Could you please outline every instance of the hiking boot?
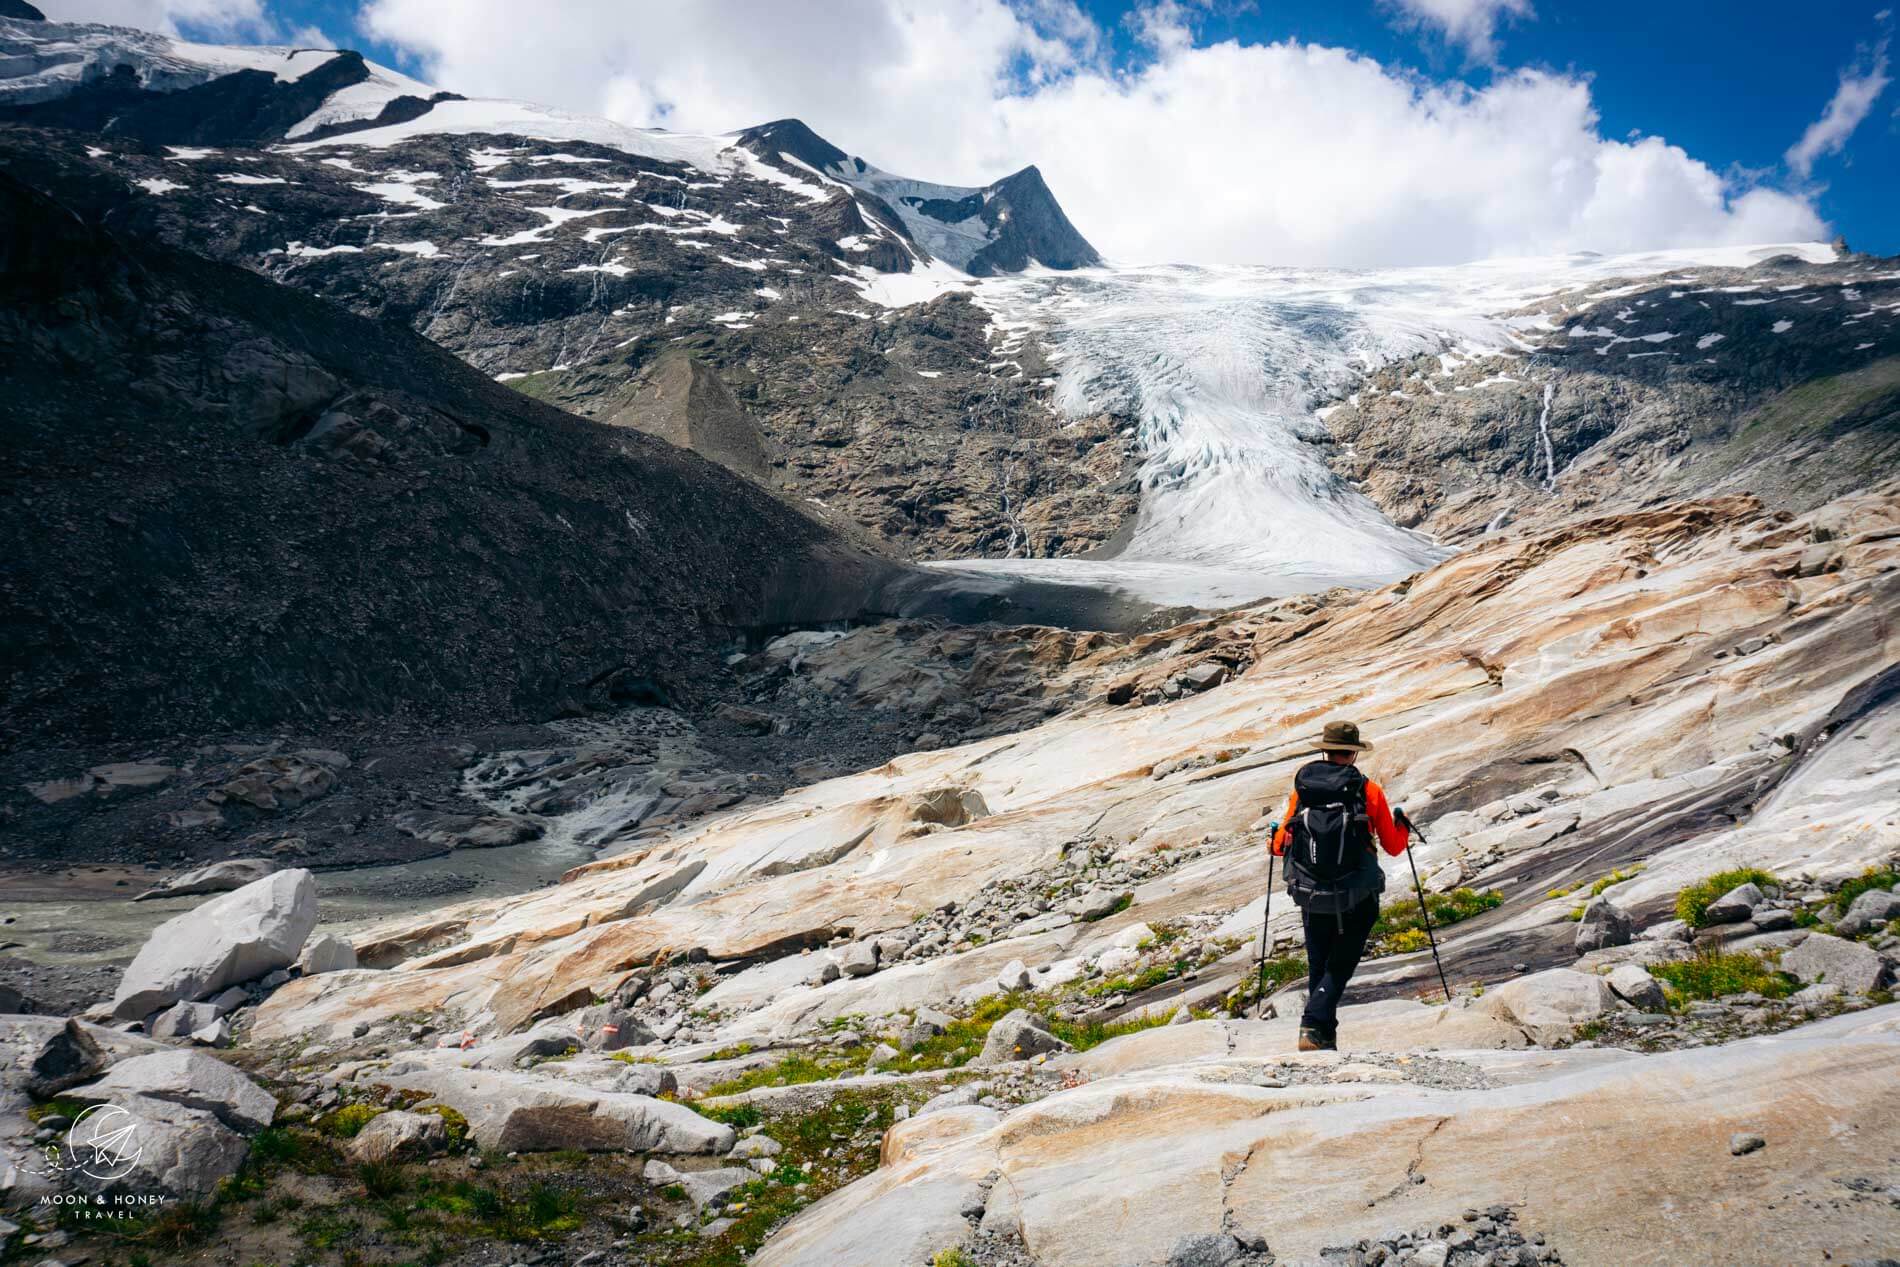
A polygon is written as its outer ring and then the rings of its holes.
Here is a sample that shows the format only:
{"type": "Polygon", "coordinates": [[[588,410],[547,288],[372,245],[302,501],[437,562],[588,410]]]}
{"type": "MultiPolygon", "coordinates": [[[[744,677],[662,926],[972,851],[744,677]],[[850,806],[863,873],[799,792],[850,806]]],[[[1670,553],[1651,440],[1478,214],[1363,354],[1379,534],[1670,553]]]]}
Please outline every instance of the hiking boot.
{"type": "Polygon", "coordinates": [[[1299,1033],[1297,1049],[1302,1052],[1336,1050],[1336,1044],[1334,1039],[1311,1027],[1302,1027],[1299,1033]]]}

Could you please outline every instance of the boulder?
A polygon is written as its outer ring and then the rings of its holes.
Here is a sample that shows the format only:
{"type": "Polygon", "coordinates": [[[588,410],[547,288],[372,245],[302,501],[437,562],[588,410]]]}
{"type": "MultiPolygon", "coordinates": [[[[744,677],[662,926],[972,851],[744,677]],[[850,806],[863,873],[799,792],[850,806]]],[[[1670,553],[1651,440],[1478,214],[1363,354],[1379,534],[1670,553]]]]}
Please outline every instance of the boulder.
{"type": "Polygon", "coordinates": [[[352,1159],[360,1163],[384,1162],[399,1158],[411,1159],[439,1152],[447,1146],[448,1136],[444,1119],[436,1114],[395,1110],[380,1114],[363,1127],[346,1145],[346,1151],[352,1159]]]}
{"type": "Polygon", "coordinates": [[[498,1151],[542,1151],[569,1149],[723,1155],[737,1138],[732,1128],[710,1120],[682,1106],[638,1094],[599,1091],[558,1078],[507,1070],[448,1069],[417,1071],[389,1078],[397,1089],[422,1092],[459,1112],[468,1120],[471,1139],[481,1147],[498,1151]]]}
{"type": "Polygon", "coordinates": [[[878,966],[877,953],[874,944],[867,942],[859,942],[848,947],[841,958],[840,966],[844,975],[852,977],[862,977],[874,973],[878,966]]]}
{"type": "Polygon", "coordinates": [[[317,922],[315,884],[308,869],[281,871],[215,898],[164,923],[153,932],[125,972],[113,1001],[114,1014],[125,1019],[140,1019],[174,1002],[199,1000],[292,963],[317,922]]]}
{"type": "Polygon", "coordinates": [[[749,1168],[733,1167],[722,1167],[706,1170],[678,1172],[672,1181],[684,1189],[688,1198],[697,1210],[719,1200],[735,1189],[757,1179],[757,1173],[749,1168]]]}
{"type": "Polygon", "coordinates": [[[774,1157],[782,1153],[782,1146],[768,1135],[758,1134],[740,1140],[729,1155],[732,1159],[743,1160],[774,1157]]]}
{"type": "Polygon", "coordinates": [[[1758,886],[1751,882],[1737,886],[1708,905],[1705,912],[1704,926],[1747,922],[1755,909],[1764,901],[1764,895],[1758,886]]]}
{"type": "Polygon", "coordinates": [[[1148,923],[1140,922],[1119,931],[1110,938],[1111,946],[1137,950],[1156,936],[1148,923]]]}
{"type": "Polygon", "coordinates": [[[98,1075],[110,1064],[111,1056],[77,1019],[37,1018],[0,1022],[0,1084],[17,1082],[30,1094],[45,1099],[98,1075]]]}
{"type": "Polygon", "coordinates": [[[232,1033],[228,1018],[220,1017],[208,1024],[192,1031],[189,1036],[190,1040],[197,1045],[218,1048],[225,1048],[232,1045],[232,1033]]]}
{"type": "Polygon", "coordinates": [[[974,1064],[989,1065],[1030,1058],[1038,1055],[1069,1051],[1071,1046],[1050,1032],[1041,1018],[1023,1009],[1015,1009],[994,1023],[987,1037],[983,1049],[974,1064]]]}
{"type": "Polygon", "coordinates": [[[1113,976],[1133,968],[1140,960],[1140,954],[1131,948],[1120,946],[1113,946],[1096,957],[1095,965],[1104,976],[1113,976]]]}
{"type": "Polygon", "coordinates": [[[1576,1027],[1613,1009],[1617,1000],[1607,981],[1600,977],[1567,969],[1554,969],[1509,981],[1484,996],[1480,1004],[1493,1014],[1517,1023],[1541,1046],[1569,1036],[1576,1027]]]}
{"type": "Polygon", "coordinates": [[[1788,1000],[1789,1004],[1806,1012],[1813,1013],[1823,1010],[1835,1000],[1840,998],[1844,992],[1840,986],[1832,984],[1817,984],[1807,986],[1791,995],[1788,1000]]]}
{"type": "Polygon", "coordinates": [[[512,1069],[520,1062],[561,1055],[582,1049],[584,1042],[579,1027],[571,1018],[546,1021],[525,1032],[505,1035],[481,1044],[469,1051],[464,1062],[468,1067],[488,1069],[512,1069]]]}
{"type": "Polygon", "coordinates": [[[250,1149],[246,1139],[212,1112],[169,1100],[127,1095],[86,1113],[74,1131],[92,1140],[127,1140],[125,1151],[105,1158],[89,1147],[83,1162],[75,1157],[62,1176],[68,1187],[86,1193],[123,1192],[142,1199],[161,1195],[183,1200],[201,1200],[212,1196],[223,1181],[238,1170],[250,1149]]]}
{"type": "Polygon", "coordinates": [[[1839,921],[1835,923],[1835,930],[1843,936],[1852,937],[1858,936],[1869,929],[1900,917],[1900,893],[1883,890],[1870,890],[1857,896],[1839,921]]]}
{"type": "Polygon", "coordinates": [[[323,934],[312,938],[307,942],[298,958],[297,965],[305,976],[354,969],[358,966],[355,950],[350,942],[330,934],[323,934]]]}
{"type": "Polygon", "coordinates": [[[943,1092],[931,1098],[914,1111],[913,1116],[920,1116],[948,1109],[959,1108],[975,1104],[989,1091],[989,1084],[982,1082],[972,1082],[943,1092]]]}
{"type": "Polygon", "coordinates": [[[1644,1012],[1660,1012],[1666,1009],[1667,998],[1662,984],[1639,964],[1627,963],[1616,968],[1608,975],[1609,986],[1618,996],[1644,1012]]]}
{"type": "Polygon", "coordinates": [[[508,847],[538,839],[542,832],[540,825],[531,818],[514,814],[471,815],[417,811],[407,811],[394,816],[392,822],[398,831],[415,839],[452,850],[508,847]]]}
{"type": "Polygon", "coordinates": [[[40,1012],[41,1008],[35,1001],[11,986],[0,984],[0,1015],[34,1014],[40,1012]]]}
{"type": "Polygon", "coordinates": [[[337,774],[329,765],[288,754],[260,757],[240,767],[234,779],[207,796],[215,804],[237,801],[263,811],[299,807],[328,794],[338,785],[337,774]]]}
{"type": "Polygon", "coordinates": [[[1132,900],[1132,891],[1097,888],[1065,903],[1065,911],[1083,921],[1091,921],[1103,918],[1112,913],[1127,899],[1132,900]]]}
{"type": "Polygon", "coordinates": [[[1671,918],[1647,927],[1636,936],[1642,940],[1686,942],[1692,939],[1693,931],[1684,920],[1671,918]]]}
{"type": "Polygon", "coordinates": [[[1225,665],[1211,662],[1194,665],[1180,675],[1183,683],[1188,689],[1198,692],[1220,685],[1227,680],[1228,671],[1225,665]]]}
{"type": "Polygon", "coordinates": [[[159,1013],[147,1022],[147,1032],[158,1039],[182,1039],[215,1023],[221,1014],[214,1002],[180,1002],[159,1013]]]}
{"type": "Polygon", "coordinates": [[[999,989],[1006,992],[1028,989],[1031,984],[1031,974],[1026,964],[1020,959],[1012,959],[999,973],[996,979],[996,984],[999,989]]]}
{"type": "Polygon", "coordinates": [[[614,1003],[594,1005],[582,1010],[574,1019],[581,1039],[589,1050],[611,1052],[652,1042],[655,1038],[653,1032],[638,1021],[632,1012],[614,1003]]]}
{"type": "Polygon", "coordinates": [[[1626,945],[1633,937],[1633,921],[1627,912],[1606,897],[1599,896],[1588,903],[1579,922],[1575,938],[1575,950],[1580,954],[1608,947],[1626,945]]]}
{"type": "Polygon", "coordinates": [[[210,1002],[217,1015],[226,1016],[247,1003],[250,997],[248,992],[240,987],[234,986],[213,997],[210,1002]]]}
{"type": "Polygon", "coordinates": [[[264,858],[235,858],[221,861],[183,873],[151,889],[136,895],[133,900],[138,901],[236,890],[263,878],[277,870],[277,864],[264,858]]]}
{"type": "Polygon", "coordinates": [[[1225,1232],[1216,1232],[1181,1238],[1171,1249],[1166,1260],[1165,1267],[1229,1267],[1242,1258],[1243,1250],[1234,1236],[1225,1232]]]}
{"type": "Polygon", "coordinates": [[[1879,954],[1870,947],[1827,934],[1813,933],[1782,957],[1780,967],[1807,984],[1825,983],[1835,985],[1852,994],[1868,994],[1879,988],[1884,981],[1887,968],[1879,954]]]}
{"type": "Polygon", "coordinates": [[[270,1125],[276,1113],[276,1099],[243,1074],[213,1057],[190,1050],[166,1050],[116,1061],[99,1080],[66,1092],[71,1098],[85,1102],[118,1104],[130,1107],[133,1100],[172,1104],[209,1114],[234,1131],[252,1133],[270,1125]]]}

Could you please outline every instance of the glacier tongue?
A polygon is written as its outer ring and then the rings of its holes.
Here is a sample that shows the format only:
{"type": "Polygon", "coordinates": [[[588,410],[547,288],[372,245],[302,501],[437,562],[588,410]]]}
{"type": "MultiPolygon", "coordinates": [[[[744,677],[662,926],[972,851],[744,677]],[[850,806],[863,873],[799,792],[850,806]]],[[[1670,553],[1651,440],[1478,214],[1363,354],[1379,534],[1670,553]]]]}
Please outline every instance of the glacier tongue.
{"type": "Polygon", "coordinates": [[[1391,523],[1370,500],[1333,474],[1323,458],[1328,435],[1315,406],[1348,391],[1364,372],[1390,360],[1453,349],[1534,350],[1504,314],[1535,300],[1613,278],[1652,275],[1695,266],[1742,266],[1785,252],[1832,259],[1830,247],[1804,244],[1496,261],[1459,267],[1373,271],[1165,266],[1036,273],[981,281],[971,293],[1005,331],[1027,331],[1044,342],[1060,367],[1057,406],[1072,417],[1105,409],[1135,420],[1142,504],[1128,542],[1113,558],[1074,560],[982,560],[940,564],[946,569],[1106,587],[1154,602],[1213,607],[1338,585],[1375,586],[1411,574],[1449,553],[1431,539],[1391,523]]]}

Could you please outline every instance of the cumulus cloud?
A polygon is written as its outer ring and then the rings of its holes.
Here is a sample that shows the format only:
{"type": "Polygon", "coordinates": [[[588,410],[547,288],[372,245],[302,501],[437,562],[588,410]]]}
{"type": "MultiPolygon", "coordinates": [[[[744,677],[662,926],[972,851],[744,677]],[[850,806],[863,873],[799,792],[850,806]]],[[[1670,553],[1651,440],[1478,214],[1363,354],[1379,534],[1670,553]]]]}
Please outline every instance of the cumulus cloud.
{"type": "Polygon", "coordinates": [[[180,34],[181,27],[209,37],[252,40],[273,38],[277,26],[267,15],[262,0],[44,0],[35,4],[50,20],[72,22],[97,22],[180,34]]]}
{"type": "Polygon", "coordinates": [[[1534,12],[1530,0],[1385,0],[1387,7],[1397,12],[1404,24],[1439,31],[1448,43],[1464,47],[1474,62],[1495,63],[1498,51],[1496,35],[1501,21],[1532,17],[1534,12]]]}
{"type": "Polygon", "coordinates": [[[533,42],[521,39],[522,8],[513,0],[461,0],[447,21],[440,0],[367,0],[364,29],[413,53],[438,85],[471,94],[514,96],[607,115],[634,125],[717,132],[796,115],[843,148],[891,171],[947,183],[982,184],[1034,161],[1082,232],[1115,260],[1354,265],[1452,262],[1498,255],[1820,238],[1826,228],[1806,197],[1735,183],[1665,140],[1604,138],[1586,79],[1538,70],[1496,75],[1483,89],[1427,81],[1346,50],[1293,43],[1198,42],[1172,4],[1143,12],[1143,63],[1112,70],[1097,61],[1104,41],[1069,0],[832,0],[821,23],[805,7],[749,0],[643,6],[635,18],[620,0],[570,0],[537,12],[533,42]]]}
{"type": "Polygon", "coordinates": [[[1799,140],[1786,152],[1785,159],[1791,171],[1804,180],[1810,176],[1815,162],[1822,157],[1841,152],[1852,134],[1869,113],[1890,82],[1888,74],[1887,44],[1883,41],[1866,60],[1865,64],[1842,71],[1837,89],[1820,117],[1809,125],[1799,140]]]}

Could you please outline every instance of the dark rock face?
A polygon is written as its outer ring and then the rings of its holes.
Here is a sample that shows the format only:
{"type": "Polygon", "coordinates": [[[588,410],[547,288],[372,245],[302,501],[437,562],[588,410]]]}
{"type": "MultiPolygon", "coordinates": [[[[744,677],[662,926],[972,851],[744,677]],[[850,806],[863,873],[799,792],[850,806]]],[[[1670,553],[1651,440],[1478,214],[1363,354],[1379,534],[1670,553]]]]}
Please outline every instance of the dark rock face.
{"type": "Polygon", "coordinates": [[[0,701],[9,742],[128,736],[389,712],[439,719],[542,714],[616,668],[689,683],[741,629],[850,617],[890,571],[764,492],[693,455],[636,433],[587,424],[492,383],[401,326],[367,321],[250,274],[102,227],[120,220],[129,195],[94,169],[40,166],[37,190],[0,171],[0,345],[0,560],[0,642],[7,647],[0,701]]]}
{"type": "MultiPolygon", "coordinates": [[[[114,210],[115,224],[266,275],[374,318],[403,322],[485,372],[607,421],[652,383],[652,355],[666,343],[688,343],[744,408],[760,410],[728,359],[704,350],[741,332],[771,329],[775,351],[811,366],[835,395],[800,392],[800,426],[763,425],[766,443],[719,450],[720,460],[813,510],[812,498],[847,503],[837,522],[909,553],[955,556],[1083,552],[1111,538],[1133,507],[1130,457],[1119,428],[1102,419],[1065,429],[1045,384],[993,354],[980,328],[965,358],[892,392],[886,370],[860,356],[861,335],[831,341],[858,321],[883,323],[865,288],[933,260],[933,243],[977,276],[1041,264],[1066,268],[1099,262],[1031,167],[980,191],[892,179],[791,119],[750,128],[724,154],[678,162],[677,150],[568,141],[426,131],[393,144],[348,145],[349,134],[424,117],[454,93],[390,96],[376,118],[327,122],[339,90],[402,91],[357,53],[271,52],[297,71],[283,80],[271,68],[222,73],[159,36],[81,24],[5,30],[0,102],[0,162],[29,170],[89,155],[91,167],[141,191],[114,210]],[[829,468],[843,420],[864,438],[839,478],[806,476],[829,468]],[[982,433],[981,454],[969,454],[950,430],[982,433]],[[926,467],[948,461],[943,478],[918,489],[926,467]],[[896,437],[893,453],[877,452],[872,433],[896,437]],[[921,423],[933,453],[914,444],[921,423]]],[[[333,445],[357,445],[351,420],[339,417],[318,438],[333,445]]]]}
{"type": "Polygon", "coordinates": [[[26,0],[0,0],[0,17],[32,21],[45,21],[45,15],[26,0]]]}
{"type": "Polygon", "coordinates": [[[1100,265],[1101,257],[1067,218],[1034,165],[987,186],[972,188],[937,185],[889,175],[846,153],[796,119],[784,119],[749,129],[740,135],[740,144],[768,163],[797,176],[801,166],[849,185],[874,220],[928,259],[932,254],[977,277],[1020,271],[1034,263],[1060,270],[1100,265]]]}
{"type": "Polygon", "coordinates": [[[369,77],[360,53],[344,52],[300,78],[286,82],[263,70],[243,70],[174,92],[153,91],[141,84],[132,66],[120,63],[106,77],[84,81],[70,94],[52,100],[0,107],[0,120],[80,130],[156,144],[199,145],[257,145],[282,139],[286,131],[316,110],[329,95],[369,77]]]}
{"type": "Polygon", "coordinates": [[[668,357],[688,355],[714,369],[737,403],[757,422],[773,455],[773,482],[831,521],[863,530],[885,550],[914,557],[1001,556],[1057,557],[1084,553],[1108,541],[1134,513],[1139,496],[1132,462],[1109,414],[1065,421],[1048,408],[1034,385],[1048,370],[1034,349],[1020,352],[1021,378],[1001,379],[986,371],[988,314],[959,294],[874,317],[801,309],[798,321],[734,322],[666,340],[639,340],[623,352],[559,374],[536,376],[517,385],[576,413],[613,422],[642,397],[641,376],[668,357]]]}
{"type": "Polygon", "coordinates": [[[996,231],[991,243],[973,258],[966,270],[977,275],[1017,272],[1035,263],[1060,270],[1100,265],[1101,257],[1068,220],[1036,167],[1028,167],[987,188],[991,195],[981,208],[980,217],[996,231]]]}
{"type": "MultiPolygon", "coordinates": [[[[647,394],[658,357],[672,349],[705,364],[762,432],[762,455],[725,450],[724,460],[829,521],[907,557],[1044,556],[1081,554],[1110,540],[1135,510],[1134,459],[1118,421],[1105,415],[1070,421],[1053,408],[1051,371],[1035,351],[997,353],[987,313],[957,293],[929,305],[887,311],[861,295],[862,274],[840,270],[839,257],[911,265],[911,247],[890,231],[862,251],[876,208],[842,190],[821,202],[770,181],[737,175],[720,183],[695,170],[598,146],[496,137],[424,136],[385,149],[341,144],[298,150],[221,149],[206,153],[92,141],[77,133],[0,129],[0,162],[48,180],[95,180],[117,226],[253,269],[371,317],[405,324],[523,392],[606,423],[647,394]]],[[[318,439],[352,443],[341,418],[318,439]]]]}
{"type": "Polygon", "coordinates": [[[1751,491],[1776,506],[1802,511],[1866,484],[1869,471],[1891,470],[1900,456],[1900,261],[1850,256],[1823,266],[1781,256],[1747,270],[1707,269],[1624,287],[1607,282],[1593,299],[1560,298],[1525,316],[1551,328],[1528,333],[1537,346],[1528,355],[1466,359],[1425,356],[1379,369],[1325,420],[1340,450],[1333,469],[1356,482],[1397,522],[1455,541],[1507,523],[1542,523],[1589,511],[1624,508],[1679,497],[1751,491]]]}

